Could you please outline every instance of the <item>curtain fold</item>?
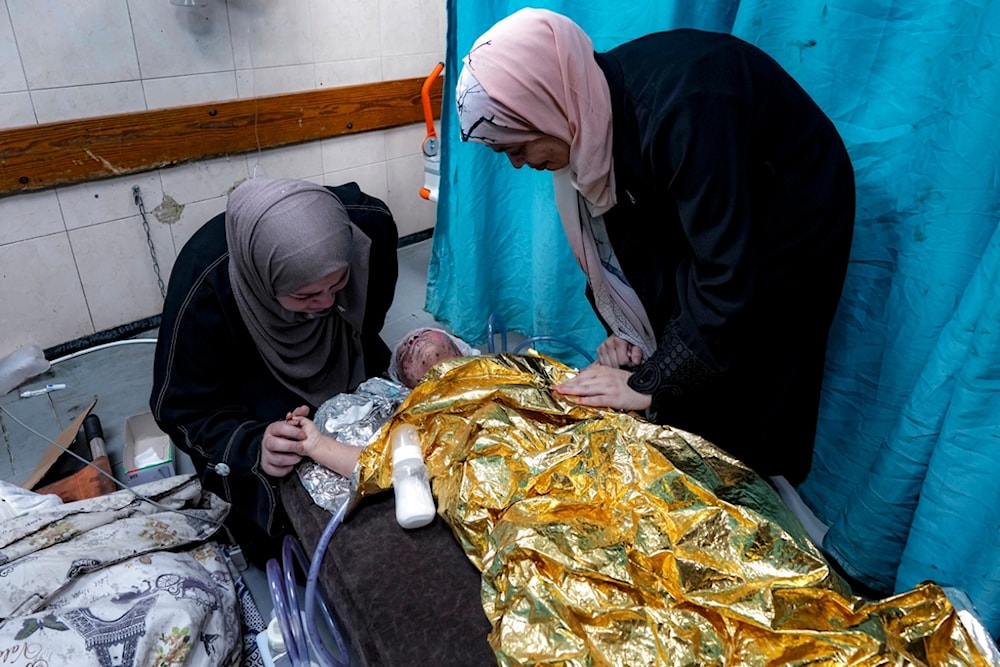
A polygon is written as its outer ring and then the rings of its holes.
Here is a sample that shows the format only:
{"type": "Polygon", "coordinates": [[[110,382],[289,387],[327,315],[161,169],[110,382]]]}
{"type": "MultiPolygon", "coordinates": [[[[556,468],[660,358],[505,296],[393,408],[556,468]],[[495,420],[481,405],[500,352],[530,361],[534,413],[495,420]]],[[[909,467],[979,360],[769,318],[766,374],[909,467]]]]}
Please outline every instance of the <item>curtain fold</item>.
{"type": "MultiPolygon", "coordinates": [[[[958,0],[900,3],[887,0],[805,0],[796,4],[730,0],[609,3],[594,0],[537,2],[449,0],[445,95],[442,126],[442,184],[428,280],[426,309],[455,333],[476,345],[485,341],[488,314],[498,312],[510,329],[528,335],[558,335],[592,351],[605,335],[583,294],[585,280],[570,252],[557,217],[550,174],[512,169],[503,156],[459,142],[453,92],[461,58],[476,37],[500,18],[524,6],[544,7],[567,14],[589,32],[599,51],[654,30],[692,27],[736,34],[772,55],[796,78],[838,126],[854,164],[857,184],[857,224],[845,289],[831,335],[813,469],[798,491],[830,529],[823,546],[854,576],[879,591],[902,591],[926,579],[967,591],[991,633],[1000,635],[1000,356],[1000,252],[998,171],[1000,148],[1000,0],[958,0]]],[[[541,349],[568,363],[584,363],[571,349],[541,349]]]]}

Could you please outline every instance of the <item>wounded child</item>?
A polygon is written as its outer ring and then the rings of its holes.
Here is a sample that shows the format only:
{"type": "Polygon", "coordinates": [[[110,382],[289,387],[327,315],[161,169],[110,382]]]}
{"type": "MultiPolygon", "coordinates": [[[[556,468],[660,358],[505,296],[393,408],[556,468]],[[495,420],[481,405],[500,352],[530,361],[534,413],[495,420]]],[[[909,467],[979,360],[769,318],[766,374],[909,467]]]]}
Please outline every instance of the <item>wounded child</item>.
{"type": "Polygon", "coordinates": [[[407,333],[395,347],[390,363],[389,374],[392,379],[412,389],[417,385],[429,369],[438,363],[458,357],[476,355],[480,353],[460,339],[441,329],[426,327],[422,327],[407,333]]]}

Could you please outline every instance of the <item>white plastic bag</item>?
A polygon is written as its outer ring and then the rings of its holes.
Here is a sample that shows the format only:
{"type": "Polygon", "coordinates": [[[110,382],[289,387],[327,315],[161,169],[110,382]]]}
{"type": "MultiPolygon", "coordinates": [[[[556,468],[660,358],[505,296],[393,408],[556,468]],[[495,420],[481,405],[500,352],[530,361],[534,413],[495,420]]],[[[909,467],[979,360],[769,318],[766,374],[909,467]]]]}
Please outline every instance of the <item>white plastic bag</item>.
{"type": "Polygon", "coordinates": [[[18,516],[33,510],[56,507],[62,504],[61,498],[54,494],[39,494],[22,488],[12,483],[0,480],[0,521],[18,516]]]}
{"type": "Polygon", "coordinates": [[[0,360],[0,395],[4,395],[21,385],[25,381],[48,370],[50,366],[50,362],[44,358],[43,350],[37,344],[30,344],[18,348],[13,352],[0,360]]]}

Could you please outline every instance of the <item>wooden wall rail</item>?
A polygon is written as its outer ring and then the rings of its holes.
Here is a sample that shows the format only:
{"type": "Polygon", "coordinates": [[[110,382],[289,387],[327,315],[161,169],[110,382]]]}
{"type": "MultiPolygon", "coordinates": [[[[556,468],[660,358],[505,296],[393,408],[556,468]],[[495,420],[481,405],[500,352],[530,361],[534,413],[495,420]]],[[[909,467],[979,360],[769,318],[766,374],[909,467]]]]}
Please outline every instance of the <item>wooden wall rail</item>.
{"type": "MultiPolygon", "coordinates": [[[[275,147],[346,134],[383,129],[424,121],[421,92],[425,79],[415,78],[286,94],[99,117],[0,130],[0,196],[145,171],[190,161],[275,147]]],[[[442,84],[439,77],[431,87],[431,107],[437,117],[441,108],[442,84]]]]}

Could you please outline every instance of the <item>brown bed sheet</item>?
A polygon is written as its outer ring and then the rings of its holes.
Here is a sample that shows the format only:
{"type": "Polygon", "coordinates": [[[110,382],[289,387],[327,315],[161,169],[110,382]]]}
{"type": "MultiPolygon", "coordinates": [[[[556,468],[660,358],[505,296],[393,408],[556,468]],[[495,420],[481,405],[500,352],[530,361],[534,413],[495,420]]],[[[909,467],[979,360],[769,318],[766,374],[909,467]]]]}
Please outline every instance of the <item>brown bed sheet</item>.
{"type": "MultiPolygon", "coordinates": [[[[321,568],[320,581],[337,616],[342,631],[363,666],[377,667],[411,667],[418,664],[442,667],[474,667],[498,664],[486,637],[491,629],[480,602],[480,574],[467,558],[446,524],[439,516],[427,527],[406,531],[396,524],[394,494],[385,493],[363,500],[333,535],[321,568]]],[[[304,549],[311,556],[332,514],[317,506],[294,474],[284,479],[281,489],[283,503],[304,549]]]]}

